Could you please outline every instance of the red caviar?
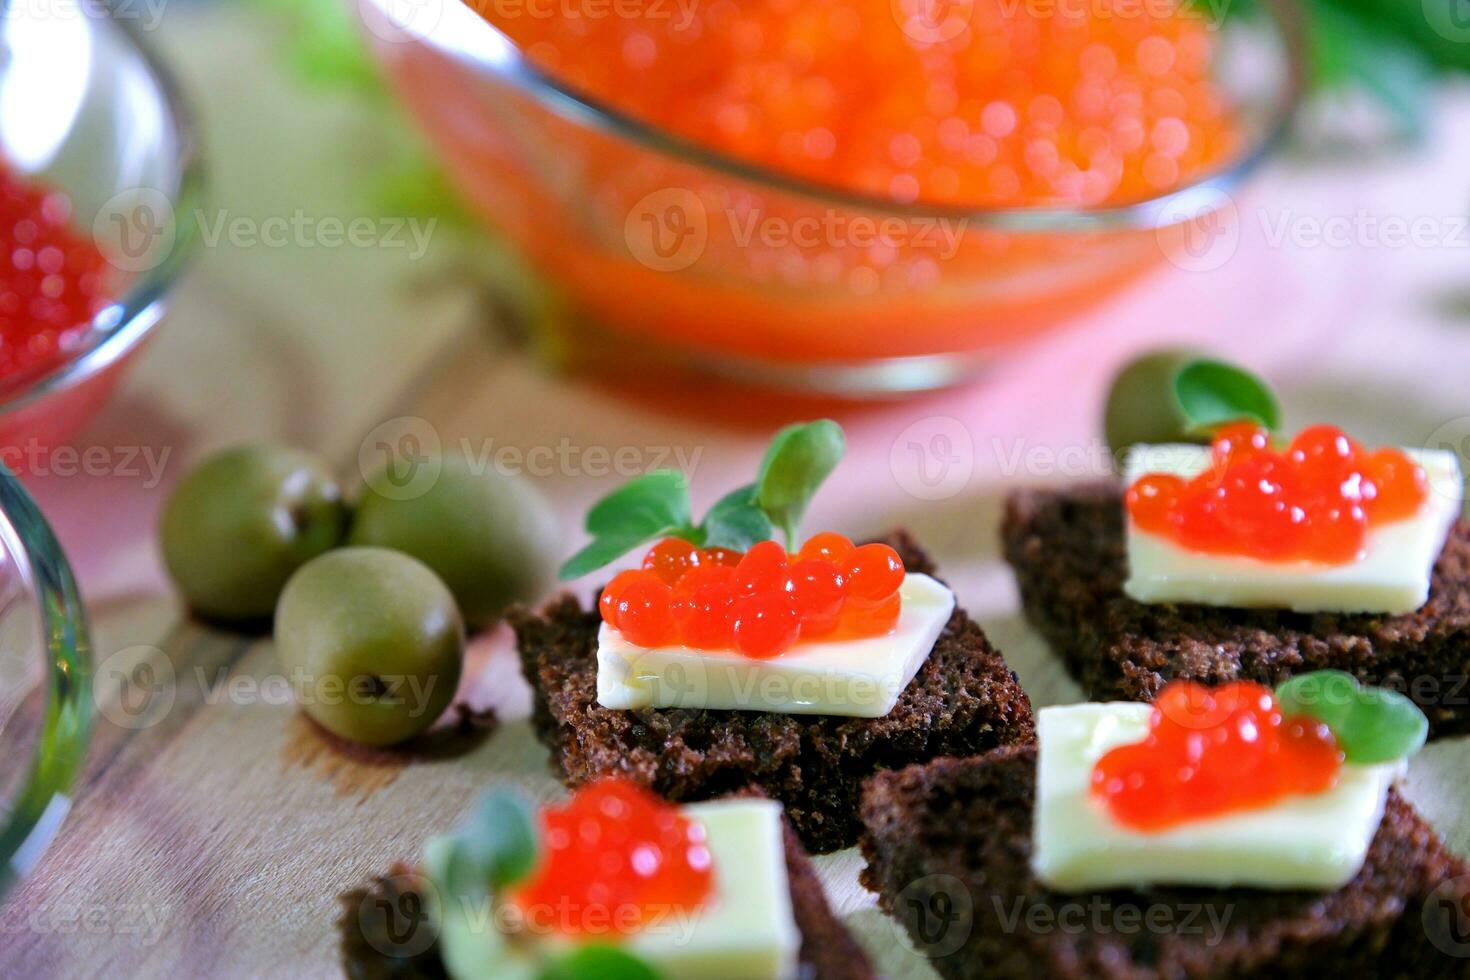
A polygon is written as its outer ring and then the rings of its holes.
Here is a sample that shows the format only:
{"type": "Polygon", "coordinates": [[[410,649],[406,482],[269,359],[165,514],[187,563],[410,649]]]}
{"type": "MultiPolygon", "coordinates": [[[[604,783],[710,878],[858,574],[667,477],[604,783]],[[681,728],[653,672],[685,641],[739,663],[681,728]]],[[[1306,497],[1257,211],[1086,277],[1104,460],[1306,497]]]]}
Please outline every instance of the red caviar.
{"type": "Polygon", "coordinates": [[[646,555],[643,562],[643,568],[652,571],[665,582],[672,586],[682,578],[685,572],[699,563],[698,549],[688,541],[677,538],[667,538],[655,545],[646,555]]]}
{"type": "Polygon", "coordinates": [[[900,589],[906,572],[895,550],[883,544],[854,545],[846,537],[828,532],[814,536],[793,556],[774,541],[760,542],[743,554],[723,549],[696,549],[686,541],[665,538],[649,550],[640,569],[620,572],[604,590],[598,603],[603,619],[634,644],[647,647],[681,644],[700,649],[735,649],[753,658],[769,658],[783,653],[803,639],[847,639],[883,635],[894,630],[902,608],[900,589]]]}
{"type": "Polygon", "coordinates": [[[700,907],[713,892],[714,872],[703,826],[630,781],[613,777],[597,780],[578,790],[566,804],[546,808],[541,814],[541,853],[532,877],[510,897],[532,930],[576,934],[635,931],[652,917],[700,907]]]}
{"type": "Polygon", "coordinates": [[[1369,529],[1415,515],[1428,495],[1425,471],[1399,449],[1367,450],[1333,426],[1319,425],[1301,431],[1285,450],[1273,450],[1266,430],[1246,423],[1224,427],[1213,442],[1211,466],[1189,481],[1170,474],[1146,474],[1127,490],[1126,505],[1136,527],[1197,551],[1279,561],[1302,560],[1341,565],[1361,557],[1369,529]]]}
{"type": "Polygon", "coordinates": [[[71,203],[65,195],[25,179],[0,160],[0,378],[26,374],[52,365],[82,340],[93,316],[106,305],[105,284],[106,260],[93,241],[74,232],[70,226],[71,203]]]}
{"type": "Polygon", "coordinates": [[[1325,792],[1336,784],[1344,757],[1330,728],[1308,716],[1284,716],[1270,688],[1240,681],[1215,688],[1176,680],[1165,687],[1154,703],[1145,740],[1113,748],[1098,761],[1092,773],[1091,791],[1119,823],[1139,831],[1161,830],[1194,820],[1265,807],[1287,797],[1325,792]]]}
{"type": "Polygon", "coordinates": [[[922,0],[728,0],[686,5],[658,0],[628,0],[603,17],[481,0],[471,4],[522,47],[532,61],[559,80],[611,106],[702,144],[815,181],[896,199],[996,206],[1035,204],[1091,205],[1150,197],[1211,169],[1235,151],[1238,137],[1226,100],[1210,76],[1214,45],[1207,17],[1184,1],[1150,4],[1113,0],[1039,7],[993,0],[949,4],[922,0]]]}

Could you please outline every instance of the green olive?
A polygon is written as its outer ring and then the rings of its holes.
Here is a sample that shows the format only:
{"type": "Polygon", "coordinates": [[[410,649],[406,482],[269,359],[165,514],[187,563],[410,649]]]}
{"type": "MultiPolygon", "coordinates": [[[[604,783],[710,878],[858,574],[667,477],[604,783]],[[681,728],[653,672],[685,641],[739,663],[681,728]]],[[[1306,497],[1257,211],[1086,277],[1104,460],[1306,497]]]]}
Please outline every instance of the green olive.
{"type": "Polygon", "coordinates": [[[269,617],[287,580],[304,563],[341,543],[349,520],[338,486],[326,465],[310,453],[271,445],[250,445],[227,450],[208,458],[183,478],[164,507],[160,531],[163,554],[168,570],[180,591],[198,613],[230,621],[269,617]]]}
{"type": "Polygon", "coordinates": [[[304,565],[288,582],[276,612],[275,639],[279,658],[301,708],[325,729],[351,741],[376,746],[396,744],[428,729],[452,701],[463,667],[464,626],[449,589],[426,565],[406,555],[388,549],[349,547],[328,553],[304,565]]]}
{"type": "Polygon", "coordinates": [[[1136,444],[1206,441],[1202,436],[1189,434],[1190,422],[1173,394],[1174,381],[1181,369],[1202,356],[1198,351],[1172,349],[1153,352],[1130,362],[1113,380],[1105,410],[1105,431],[1108,444],[1116,454],[1136,444]]]}
{"type": "Polygon", "coordinates": [[[350,534],[350,544],[393,548],[414,556],[432,568],[451,589],[468,623],[477,627],[495,621],[512,603],[536,600],[553,584],[552,558],[557,549],[557,521],[546,503],[525,480],[487,466],[477,470],[461,457],[448,456],[434,462],[440,467],[437,476],[424,488],[411,493],[398,492],[386,472],[367,480],[350,534]]]}
{"type": "Polygon", "coordinates": [[[1266,384],[1242,368],[1194,350],[1162,349],[1144,355],[1129,363],[1113,380],[1105,408],[1105,434],[1110,447],[1116,455],[1137,444],[1182,443],[1208,444],[1214,430],[1224,423],[1248,418],[1273,429],[1278,425],[1280,410],[1275,396],[1266,384]]]}

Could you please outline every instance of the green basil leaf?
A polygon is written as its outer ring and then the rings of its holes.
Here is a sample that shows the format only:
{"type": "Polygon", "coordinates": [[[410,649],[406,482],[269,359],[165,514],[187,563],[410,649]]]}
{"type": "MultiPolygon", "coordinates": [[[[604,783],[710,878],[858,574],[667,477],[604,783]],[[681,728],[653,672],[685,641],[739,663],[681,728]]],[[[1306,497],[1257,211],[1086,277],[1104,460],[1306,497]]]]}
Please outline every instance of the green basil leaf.
{"type": "Polygon", "coordinates": [[[596,537],[631,534],[637,530],[649,536],[668,528],[687,528],[691,523],[691,509],[688,480],[681,472],[660,469],[635,478],[609,494],[592,507],[586,518],[586,531],[596,537]]]}
{"type": "Polygon", "coordinates": [[[1359,764],[1370,764],[1388,762],[1415,754],[1426,742],[1429,722],[1419,707],[1403,693],[1381,688],[1365,688],[1347,721],[1347,741],[1339,738],[1346,761],[1359,764]]]}
{"type": "Polygon", "coordinates": [[[563,581],[568,581],[589,573],[610,563],[644,543],[667,534],[675,533],[677,529],[661,527],[648,532],[637,531],[621,534],[612,533],[595,539],[567,560],[559,570],[559,578],[563,581]]]}
{"type": "Polygon", "coordinates": [[[1351,674],[1337,670],[1320,670],[1297,675],[1279,685],[1274,693],[1284,715],[1307,715],[1328,725],[1335,733],[1344,726],[1359,697],[1361,686],[1351,674]]]}
{"type": "Polygon", "coordinates": [[[1320,720],[1332,729],[1347,762],[1355,764],[1372,764],[1388,762],[1413,755],[1427,739],[1428,721],[1421,709],[1403,694],[1388,689],[1361,686],[1353,676],[1341,671],[1316,671],[1294,677],[1276,688],[1276,697],[1285,715],[1304,714],[1320,720]]]}
{"type": "Polygon", "coordinates": [[[585,521],[587,530],[595,539],[570,558],[559,570],[559,577],[565,581],[584,575],[611,562],[644,542],[667,535],[684,537],[701,544],[701,533],[691,526],[691,509],[688,479],[678,471],[660,470],[635,478],[607,495],[591,508],[585,521]]]}
{"type": "Polygon", "coordinates": [[[795,544],[800,521],[813,494],[838,463],[845,450],[845,440],[841,427],[831,419],[789,426],[776,434],[761,465],[757,482],[758,504],[774,524],[780,527],[786,536],[788,546],[795,544]]]}
{"type": "Polygon", "coordinates": [[[771,520],[758,504],[756,484],[749,484],[728,494],[715,504],[706,515],[702,525],[705,546],[726,548],[744,552],[757,543],[771,538],[774,530],[771,520]]]}
{"type": "Polygon", "coordinates": [[[1266,383],[1240,367],[1214,359],[1197,359],[1182,366],[1174,377],[1174,394],[1184,414],[1188,428],[1199,435],[1231,422],[1249,420],[1273,430],[1280,426],[1280,408],[1275,396],[1266,383]]]}
{"type": "Polygon", "coordinates": [[[538,837],[536,819],[531,806],[520,792],[499,788],[481,797],[454,833],[454,847],[446,873],[446,886],[455,895],[474,895],[490,890],[501,890],[524,879],[536,864],[538,850],[538,837]]]}
{"type": "Polygon", "coordinates": [[[658,980],[659,975],[651,966],[625,950],[607,944],[591,943],[576,948],[554,960],[541,972],[541,980],[658,980]]]}

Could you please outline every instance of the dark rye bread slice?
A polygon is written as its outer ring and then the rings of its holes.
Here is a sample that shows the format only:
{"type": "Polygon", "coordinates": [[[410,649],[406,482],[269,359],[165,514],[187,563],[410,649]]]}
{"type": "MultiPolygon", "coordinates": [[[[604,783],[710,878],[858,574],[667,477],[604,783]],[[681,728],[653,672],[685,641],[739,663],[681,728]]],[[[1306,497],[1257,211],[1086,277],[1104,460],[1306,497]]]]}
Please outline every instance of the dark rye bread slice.
{"type": "MultiPolygon", "coordinates": [[[[339,920],[340,946],[346,973],[355,980],[440,980],[447,976],[431,936],[424,934],[423,899],[414,889],[419,880],[402,867],[342,896],[343,911],[339,920]]],[[[811,862],[788,823],[784,829],[786,862],[794,919],[801,936],[798,980],[871,980],[876,976],[863,950],[832,912],[811,862]]]]}
{"type": "MultiPolygon", "coordinates": [[[[596,698],[598,612],[564,595],[537,615],[521,610],[511,612],[524,673],[534,691],[533,723],[568,783],[575,786],[604,773],[621,773],[673,801],[688,802],[719,796],[754,783],[781,803],[806,848],[818,854],[854,845],[860,828],[857,813],[861,782],[879,769],[899,767],[943,755],[969,755],[992,747],[1033,741],[1034,731],[1029,701],[1003,660],[973,621],[958,607],[927,660],[886,717],[864,718],[695,709],[614,710],[601,707],[596,698]]],[[[886,540],[899,552],[908,570],[933,575],[934,565],[907,534],[898,533],[886,540]]]]}
{"type": "Polygon", "coordinates": [[[874,777],[863,794],[865,885],[878,894],[881,907],[899,919],[942,976],[949,978],[1148,978],[1461,977],[1470,972],[1470,936],[1455,931],[1466,923],[1463,903],[1470,894],[1470,867],[1447,851],[1433,831],[1397,793],[1391,791],[1382,822],[1359,875],[1337,893],[1167,887],[1080,894],[1052,892],[1033,876],[1029,867],[1036,764],[1035,746],[1003,748],[969,760],[946,759],[874,777]]]}
{"type": "Polygon", "coordinates": [[[1292,613],[1288,611],[1139,603],[1122,592],[1127,570],[1122,490],[1111,484],[1093,484],[1062,490],[1023,490],[1009,497],[1003,527],[1004,551],[1016,574],[1027,617],[1047,639],[1092,700],[1150,701],[1172,678],[1217,683],[1241,679],[1273,685],[1294,674],[1328,667],[1348,671],[1364,682],[1403,691],[1421,706],[1431,722],[1431,737],[1470,732],[1470,524],[1457,522],[1434,569],[1429,603],[1416,612],[1401,616],[1292,613]]]}

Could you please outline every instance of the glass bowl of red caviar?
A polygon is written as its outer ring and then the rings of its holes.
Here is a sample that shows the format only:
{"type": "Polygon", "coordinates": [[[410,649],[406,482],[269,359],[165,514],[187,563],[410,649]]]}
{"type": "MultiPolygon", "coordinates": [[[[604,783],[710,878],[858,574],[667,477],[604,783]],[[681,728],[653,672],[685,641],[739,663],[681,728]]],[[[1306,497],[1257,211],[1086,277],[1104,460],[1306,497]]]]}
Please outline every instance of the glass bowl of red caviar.
{"type": "Polygon", "coordinates": [[[1229,196],[1279,141],[1299,96],[1303,67],[1300,27],[1291,0],[1224,7],[1181,0],[634,0],[350,0],[397,94],[423,128],[469,203],[522,253],[557,295],[549,322],[614,364],[620,351],[654,350],[735,377],[845,394],[933,388],[963,378],[1008,348],[1069,319],[1171,258],[1188,263],[1197,238],[1228,218],[1229,196]]]}
{"type": "Polygon", "coordinates": [[[86,1],[43,11],[27,3],[0,6],[0,453],[49,448],[64,441],[103,405],[138,350],[161,319],[174,282],[190,250],[199,174],[191,119],[175,83],[141,37],[135,20],[111,17],[102,6],[86,1]]]}
{"type": "Polygon", "coordinates": [[[16,477],[0,464],[0,757],[5,763],[0,768],[0,898],[33,867],[60,828],[68,812],[90,734],[93,691],[90,680],[88,623],[68,562],[49,526],[16,477]]]}

